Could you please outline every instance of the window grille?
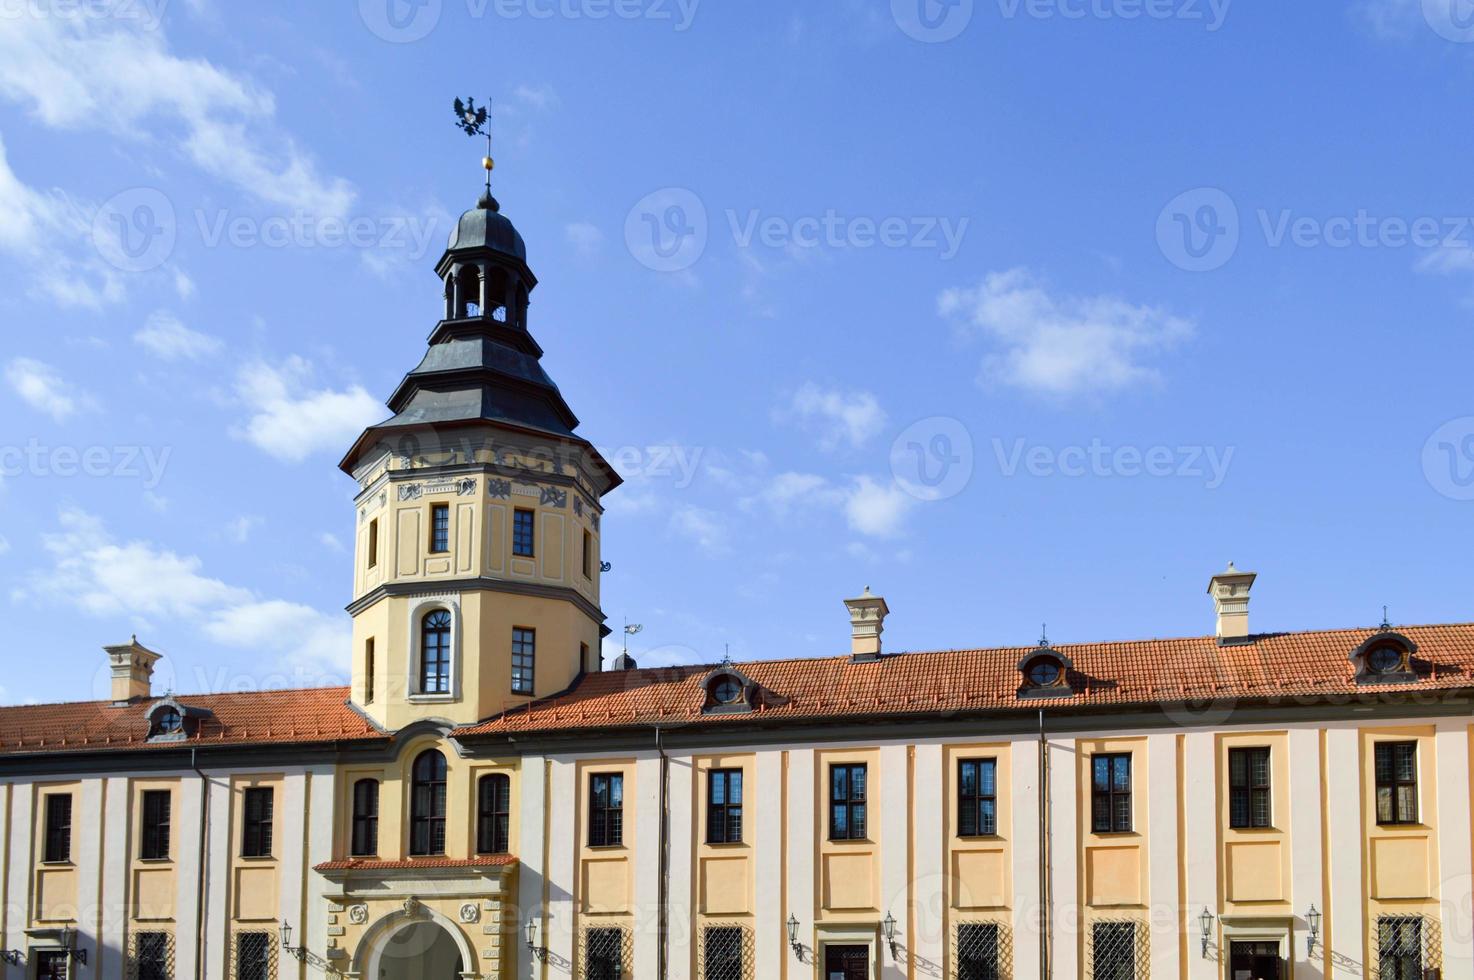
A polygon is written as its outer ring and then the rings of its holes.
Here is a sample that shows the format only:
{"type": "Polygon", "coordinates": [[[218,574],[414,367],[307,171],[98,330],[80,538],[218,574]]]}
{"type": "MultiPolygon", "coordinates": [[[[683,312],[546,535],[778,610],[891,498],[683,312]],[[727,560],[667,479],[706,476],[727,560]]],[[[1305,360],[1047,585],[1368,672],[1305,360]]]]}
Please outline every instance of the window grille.
{"type": "Polygon", "coordinates": [[[622,928],[591,928],[584,931],[583,967],[582,980],[625,980],[629,974],[627,969],[630,959],[630,934],[622,928]]]}
{"type": "Polygon", "coordinates": [[[954,931],[953,964],[953,980],[1012,980],[1012,935],[1007,925],[993,922],[960,923],[954,931]]]}
{"type": "Polygon", "coordinates": [[[1150,951],[1147,940],[1148,932],[1135,920],[1095,921],[1090,930],[1088,947],[1089,977],[1093,980],[1149,980],[1150,951]]]}
{"type": "Polygon", "coordinates": [[[276,980],[277,972],[276,954],[277,944],[274,935],[268,932],[240,932],[235,935],[234,956],[234,980],[276,980]]]}
{"type": "Polygon", "coordinates": [[[1383,916],[1378,919],[1377,940],[1377,967],[1374,980],[1426,980],[1440,976],[1442,967],[1441,944],[1441,931],[1437,919],[1424,916],[1383,916]]]}
{"type": "Polygon", "coordinates": [[[174,942],[172,934],[165,932],[140,932],[132,934],[127,966],[127,980],[173,980],[175,971],[174,942]]]}
{"type": "Polygon", "coordinates": [[[701,968],[698,975],[702,980],[750,980],[754,975],[753,944],[749,929],[741,925],[712,925],[703,929],[701,948],[701,968]]]}

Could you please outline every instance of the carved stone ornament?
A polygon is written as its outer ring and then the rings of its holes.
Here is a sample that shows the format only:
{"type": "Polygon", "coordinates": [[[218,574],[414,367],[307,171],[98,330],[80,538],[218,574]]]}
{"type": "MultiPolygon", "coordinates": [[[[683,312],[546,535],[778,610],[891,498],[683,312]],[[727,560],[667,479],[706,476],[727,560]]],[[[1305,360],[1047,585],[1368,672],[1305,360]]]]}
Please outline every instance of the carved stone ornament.
{"type": "Polygon", "coordinates": [[[540,501],[541,505],[546,506],[550,505],[557,508],[562,508],[567,506],[568,498],[568,493],[554,488],[541,488],[540,501]]]}
{"type": "Polygon", "coordinates": [[[479,922],[481,918],[481,910],[479,904],[475,903],[466,903],[461,906],[459,912],[460,920],[462,924],[474,924],[479,922]]]}
{"type": "Polygon", "coordinates": [[[421,902],[414,897],[410,897],[404,902],[403,909],[406,916],[410,918],[418,918],[425,914],[425,909],[421,902]]]}
{"type": "Polygon", "coordinates": [[[423,495],[423,486],[419,484],[408,484],[399,487],[399,500],[404,501],[419,500],[423,495]]]}
{"type": "Polygon", "coordinates": [[[574,511],[577,516],[582,516],[584,511],[584,505],[582,499],[583,498],[575,497],[574,502],[574,511]]]}
{"type": "Polygon", "coordinates": [[[368,906],[361,904],[351,906],[348,910],[349,921],[353,924],[358,925],[362,925],[368,923],[369,913],[368,906]]]}
{"type": "Polygon", "coordinates": [[[474,479],[462,479],[456,483],[456,491],[459,496],[474,496],[477,491],[477,481],[474,479]]]}
{"type": "Polygon", "coordinates": [[[501,499],[509,499],[512,492],[512,485],[510,481],[497,479],[489,481],[488,490],[489,494],[492,498],[501,499]]]}

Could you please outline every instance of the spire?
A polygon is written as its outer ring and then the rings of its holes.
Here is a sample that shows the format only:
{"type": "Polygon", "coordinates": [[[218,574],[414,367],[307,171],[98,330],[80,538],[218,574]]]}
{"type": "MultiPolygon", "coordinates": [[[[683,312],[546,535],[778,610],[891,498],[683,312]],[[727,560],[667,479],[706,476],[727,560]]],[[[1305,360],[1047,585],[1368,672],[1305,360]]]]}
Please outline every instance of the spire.
{"type": "Polygon", "coordinates": [[[485,172],[485,189],[477,205],[478,209],[500,212],[499,204],[491,192],[491,178],[495,163],[491,153],[491,133],[487,126],[488,118],[488,107],[477,107],[473,97],[463,101],[458,97],[453,104],[456,115],[456,125],[469,136],[483,135],[486,140],[486,153],[481,163],[485,172]]]}

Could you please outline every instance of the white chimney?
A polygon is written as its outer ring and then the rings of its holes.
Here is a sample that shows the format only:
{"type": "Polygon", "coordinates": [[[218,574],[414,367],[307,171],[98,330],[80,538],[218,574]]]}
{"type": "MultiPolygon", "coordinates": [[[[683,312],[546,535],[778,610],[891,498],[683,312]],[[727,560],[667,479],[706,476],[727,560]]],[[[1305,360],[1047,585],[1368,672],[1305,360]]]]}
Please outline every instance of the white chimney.
{"type": "Polygon", "coordinates": [[[140,645],[135,634],[129,644],[105,647],[112,673],[112,697],[114,704],[122,705],[137,699],[151,698],[151,680],[155,665],[162,656],[140,645]]]}
{"type": "Polygon", "coordinates": [[[1208,591],[1214,600],[1216,615],[1216,636],[1220,645],[1245,642],[1249,636],[1248,609],[1251,589],[1256,578],[1256,573],[1238,571],[1231,561],[1226,571],[1212,577],[1208,591]]]}
{"type": "Polygon", "coordinates": [[[867,661],[879,658],[882,649],[881,636],[883,632],[885,618],[889,611],[884,598],[874,595],[867,585],[861,597],[845,600],[845,604],[850,614],[852,629],[852,661],[867,661]]]}

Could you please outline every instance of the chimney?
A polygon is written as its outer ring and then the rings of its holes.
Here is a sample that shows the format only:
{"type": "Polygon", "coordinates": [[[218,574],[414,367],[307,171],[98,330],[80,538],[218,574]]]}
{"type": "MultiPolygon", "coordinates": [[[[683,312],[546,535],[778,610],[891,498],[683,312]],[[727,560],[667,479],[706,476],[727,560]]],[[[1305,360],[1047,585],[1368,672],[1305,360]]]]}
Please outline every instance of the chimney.
{"type": "Polygon", "coordinates": [[[1226,571],[1212,577],[1208,591],[1214,600],[1216,615],[1216,636],[1220,645],[1246,642],[1249,636],[1248,608],[1251,589],[1256,578],[1256,573],[1238,571],[1231,561],[1226,571]]]}
{"type": "Polygon", "coordinates": [[[864,662],[879,659],[882,649],[881,636],[883,632],[885,618],[889,611],[884,598],[874,595],[867,585],[861,597],[845,600],[845,604],[850,614],[852,629],[852,662],[864,662]]]}
{"type": "Polygon", "coordinates": [[[156,662],[161,659],[161,655],[142,646],[134,635],[129,644],[105,647],[112,671],[112,698],[115,705],[121,705],[132,701],[152,697],[151,680],[156,662]]]}

